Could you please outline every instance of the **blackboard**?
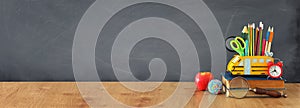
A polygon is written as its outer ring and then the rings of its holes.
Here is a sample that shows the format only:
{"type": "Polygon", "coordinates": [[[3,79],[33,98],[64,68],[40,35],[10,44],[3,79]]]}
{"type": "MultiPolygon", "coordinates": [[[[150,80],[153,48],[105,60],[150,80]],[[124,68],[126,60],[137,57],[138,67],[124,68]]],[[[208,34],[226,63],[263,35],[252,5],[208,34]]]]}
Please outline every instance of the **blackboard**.
{"type": "MultiPolygon", "coordinates": [[[[81,19],[84,14],[95,1],[93,0],[0,0],[0,81],[75,81],[72,66],[72,49],[75,33],[81,19]]],[[[204,0],[204,2],[212,12],[221,28],[224,38],[232,35],[236,35],[240,34],[242,27],[248,23],[258,23],[262,20],[265,26],[274,26],[275,30],[275,35],[273,43],[273,48],[274,56],[284,61],[284,73],[283,77],[289,82],[300,82],[299,64],[300,64],[300,31],[300,2],[296,0],[204,0]]],[[[188,19],[186,14],[175,11],[173,12],[174,9],[165,7],[154,3],[146,3],[143,5],[137,5],[127,9],[122,13],[116,14],[116,18],[106,23],[111,23],[106,30],[99,30],[100,34],[103,38],[98,38],[95,48],[95,63],[97,67],[99,76],[101,80],[110,81],[116,81],[117,79],[113,72],[110,53],[115,37],[111,37],[109,33],[113,33],[113,31],[120,31],[124,25],[115,25],[118,21],[123,23],[129,20],[132,20],[140,15],[148,15],[148,17],[158,16],[171,19],[175,22],[191,36],[197,51],[200,63],[200,71],[211,71],[211,55],[208,43],[202,31],[197,26],[192,24],[193,20],[188,19]],[[140,11],[135,11],[135,9],[145,9],[146,14],[140,11]],[[150,14],[154,11],[161,14],[150,14]],[[148,12],[146,10],[153,10],[148,12]]],[[[163,40],[155,38],[147,38],[137,43],[131,51],[129,57],[129,65],[134,76],[140,80],[145,80],[151,76],[149,72],[149,65],[153,58],[160,58],[153,62],[159,62],[164,61],[167,68],[166,73],[165,81],[178,81],[180,74],[180,60],[175,48],[170,44],[163,40]]],[[[196,71],[183,77],[187,81],[193,81],[194,75],[198,72],[196,71]]],[[[227,52],[227,61],[236,53],[227,52]]],[[[132,81],[130,78],[124,80],[132,81]]],[[[193,5],[192,1],[189,5],[193,5]]]]}

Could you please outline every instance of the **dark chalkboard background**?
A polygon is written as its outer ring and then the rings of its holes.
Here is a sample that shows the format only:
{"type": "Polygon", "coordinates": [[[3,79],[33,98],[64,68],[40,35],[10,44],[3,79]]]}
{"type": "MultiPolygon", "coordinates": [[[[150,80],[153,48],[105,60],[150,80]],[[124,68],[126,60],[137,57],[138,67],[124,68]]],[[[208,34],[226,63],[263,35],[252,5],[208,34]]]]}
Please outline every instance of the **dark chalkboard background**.
{"type": "MultiPolygon", "coordinates": [[[[74,77],[72,69],[72,48],[73,40],[77,25],[85,12],[94,1],[92,0],[0,0],[0,81],[73,81],[74,77]]],[[[249,22],[256,22],[263,21],[265,25],[270,25],[275,27],[275,37],[273,43],[273,52],[275,52],[275,57],[279,58],[284,61],[285,69],[284,76],[288,82],[300,82],[300,73],[297,71],[300,70],[300,43],[300,2],[296,0],[207,0],[204,1],[215,15],[225,37],[239,34],[242,28],[241,27],[249,22]]],[[[134,57],[144,57],[140,55],[147,51],[140,45],[150,45],[145,48],[154,49],[160,48],[169,50],[157,50],[147,56],[159,55],[161,51],[168,51],[162,54],[167,54],[174,51],[170,45],[160,40],[153,39],[149,39],[137,44],[134,51],[138,52],[129,56],[134,57]]],[[[133,74],[139,79],[146,79],[149,74],[143,65],[134,65],[133,74]]],[[[178,80],[178,71],[176,60],[174,60],[174,66],[169,67],[166,80],[171,81],[178,80]]],[[[111,73],[111,69],[99,71],[102,80],[111,81],[116,80],[115,76],[111,73]]],[[[205,64],[201,64],[201,71],[209,71],[211,65],[205,64]]],[[[96,61],[97,65],[105,66],[110,64],[101,65],[103,61],[101,53],[96,61]]],[[[96,53],[97,54],[104,50],[99,47],[97,42],[96,53]]],[[[210,59],[204,58],[198,58],[202,61],[210,62],[210,59]]],[[[227,58],[230,59],[234,53],[228,52],[227,58]]],[[[172,57],[177,57],[177,54],[171,54],[169,60],[173,60],[172,57]]],[[[206,40],[200,39],[200,43],[206,43],[206,40]]],[[[203,49],[208,45],[203,45],[203,49]]],[[[194,76],[190,76],[192,81],[194,76]]],[[[133,62],[139,63],[133,59],[133,62]]],[[[204,34],[200,33],[199,37],[204,34]]]]}

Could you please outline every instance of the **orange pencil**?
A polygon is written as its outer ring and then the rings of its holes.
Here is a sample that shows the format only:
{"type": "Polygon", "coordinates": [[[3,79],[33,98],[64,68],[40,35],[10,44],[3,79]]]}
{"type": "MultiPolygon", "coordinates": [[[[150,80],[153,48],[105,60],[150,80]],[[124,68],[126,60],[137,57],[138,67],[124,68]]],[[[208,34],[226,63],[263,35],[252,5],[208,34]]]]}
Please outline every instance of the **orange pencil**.
{"type": "Polygon", "coordinates": [[[268,52],[270,52],[271,48],[272,40],[273,42],[274,30],[273,32],[274,28],[272,26],[270,33],[269,41],[268,46],[268,52]]]}

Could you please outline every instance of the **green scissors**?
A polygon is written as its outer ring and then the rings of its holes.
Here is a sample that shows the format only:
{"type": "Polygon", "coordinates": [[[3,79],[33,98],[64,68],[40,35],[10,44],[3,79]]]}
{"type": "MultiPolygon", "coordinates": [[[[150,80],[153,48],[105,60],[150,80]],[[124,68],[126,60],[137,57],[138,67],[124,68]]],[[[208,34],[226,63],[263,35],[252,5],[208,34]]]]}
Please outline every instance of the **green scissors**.
{"type": "Polygon", "coordinates": [[[240,37],[236,37],[235,39],[230,41],[230,44],[233,50],[234,50],[238,53],[239,53],[240,56],[244,56],[244,50],[246,46],[244,39],[240,37]]]}

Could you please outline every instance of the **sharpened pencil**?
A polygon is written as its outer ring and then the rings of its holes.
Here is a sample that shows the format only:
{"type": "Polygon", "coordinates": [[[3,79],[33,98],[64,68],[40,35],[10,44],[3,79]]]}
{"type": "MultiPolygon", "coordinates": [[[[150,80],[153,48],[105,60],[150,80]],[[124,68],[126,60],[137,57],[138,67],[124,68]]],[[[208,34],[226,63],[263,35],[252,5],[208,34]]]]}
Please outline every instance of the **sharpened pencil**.
{"type": "Polygon", "coordinates": [[[256,34],[255,39],[255,56],[259,55],[258,54],[258,44],[259,36],[258,38],[259,34],[259,29],[260,28],[256,27],[256,31],[255,36],[256,34]]]}
{"type": "Polygon", "coordinates": [[[263,39],[262,50],[262,56],[265,56],[265,52],[263,51],[265,51],[265,47],[266,41],[267,40],[263,39]]]}
{"type": "Polygon", "coordinates": [[[270,31],[269,41],[268,46],[268,52],[271,52],[271,45],[273,40],[274,32],[274,28],[272,27],[270,31]]]}
{"type": "Polygon", "coordinates": [[[242,38],[245,40],[249,39],[247,38],[248,34],[247,26],[244,26],[242,32],[242,38]]]}
{"type": "Polygon", "coordinates": [[[261,56],[262,54],[262,49],[263,35],[262,33],[263,29],[263,24],[261,21],[259,24],[260,29],[259,32],[259,54],[257,55],[261,56]]]}
{"type": "Polygon", "coordinates": [[[253,44],[252,39],[253,41],[252,37],[253,39],[252,35],[253,37],[252,33],[253,35],[252,29],[253,31],[252,24],[250,24],[249,27],[249,38],[250,36],[249,41],[249,55],[252,56],[253,56],[252,53],[252,42],[253,44]]]}
{"type": "Polygon", "coordinates": [[[270,30],[271,29],[269,25],[268,30],[266,34],[266,44],[265,42],[266,46],[265,44],[265,50],[264,51],[265,53],[268,52],[268,46],[269,42],[270,30]]]}
{"type": "Polygon", "coordinates": [[[255,23],[253,23],[252,26],[252,56],[255,56],[255,32],[256,34],[255,29],[255,23]]]}

